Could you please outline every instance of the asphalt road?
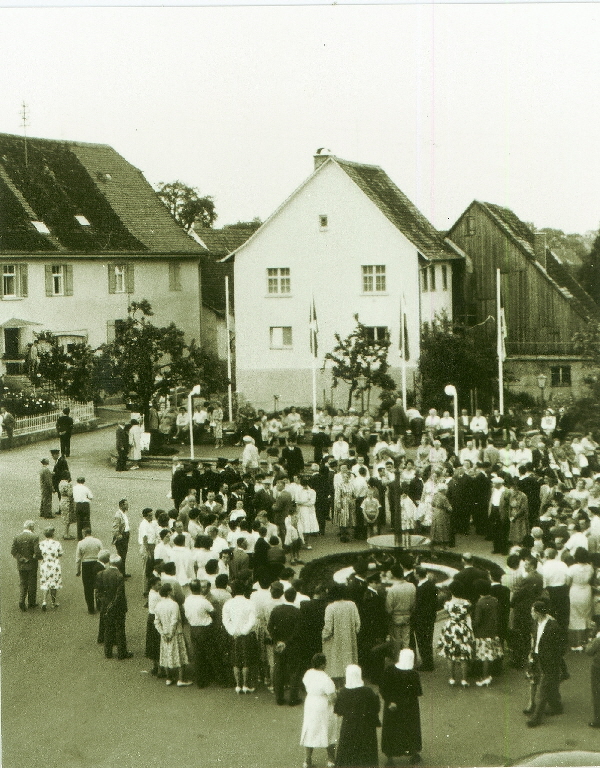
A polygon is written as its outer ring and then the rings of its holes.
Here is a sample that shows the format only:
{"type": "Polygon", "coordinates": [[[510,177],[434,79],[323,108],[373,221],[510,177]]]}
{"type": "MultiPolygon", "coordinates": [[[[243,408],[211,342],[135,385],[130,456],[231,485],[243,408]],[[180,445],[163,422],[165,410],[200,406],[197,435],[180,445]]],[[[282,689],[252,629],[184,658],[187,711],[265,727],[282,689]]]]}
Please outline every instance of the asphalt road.
{"type": "MultiPolygon", "coordinates": [[[[126,661],[106,660],[95,640],[97,618],[87,614],[81,583],[75,576],[74,561],[75,541],[64,542],[63,581],[59,609],[42,614],[38,608],[24,614],[18,610],[18,577],[10,550],[12,539],[29,516],[39,522],[38,462],[55,443],[44,442],[0,454],[0,502],[1,528],[0,567],[2,638],[2,731],[4,768],[88,768],[149,768],[215,766],[226,768],[292,768],[303,765],[303,749],[298,746],[303,708],[278,708],[265,688],[241,698],[231,690],[168,687],[147,674],[148,665],[143,657],[146,612],[143,606],[140,566],[134,541],[130,548],[127,635],[134,658],[126,661]]],[[[522,674],[510,669],[488,689],[449,689],[442,659],[433,673],[422,674],[423,765],[434,766],[502,766],[532,752],[569,749],[600,750],[600,733],[586,727],[590,719],[589,660],[569,653],[570,680],[562,685],[565,715],[549,719],[540,729],[527,729],[521,711],[526,702],[527,686],[522,674]]],[[[113,444],[112,428],[74,437],[70,465],[73,477],[83,474],[95,497],[92,507],[94,533],[109,543],[112,516],[119,498],[128,497],[134,529],[144,506],[168,508],[169,470],[146,470],[117,474],[106,459],[113,444]]],[[[334,551],[340,545],[329,535],[316,546],[312,556],[334,551]]],[[[487,544],[464,538],[458,542],[463,549],[486,552],[487,544]]],[[[316,766],[325,765],[325,756],[317,752],[316,766]]]]}

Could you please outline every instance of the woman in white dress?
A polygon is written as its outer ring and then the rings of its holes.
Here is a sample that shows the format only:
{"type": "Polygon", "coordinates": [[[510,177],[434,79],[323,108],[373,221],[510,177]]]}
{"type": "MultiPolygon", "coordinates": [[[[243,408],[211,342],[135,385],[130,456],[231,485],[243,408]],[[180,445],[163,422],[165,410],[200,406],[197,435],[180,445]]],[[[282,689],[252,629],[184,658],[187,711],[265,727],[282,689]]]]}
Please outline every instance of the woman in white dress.
{"type": "Polygon", "coordinates": [[[142,430],[137,420],[133,419],[131,422],[131,426],[129,431],[130,457],[134,463],[129,469],[139,469],[139,463],[141,460],[141,446],[142,430]]]}
{"type": "Polygon", "coordinates": [[[185,667],[188,663],[188,658],[181,620],[179,605],[172,597],[172,585],[166,582],[159,589],[160,598],[155,605],[155,615],[154,624],[160,636],[160,648],[159,665],[165,669],[167,674],[166,685],[173,685],[174,672],[178,673],[177,687],[193,685],[191,681],[185,680],[185,667]]]}
{"type": "Polygon", "coordinates": [[[311,666],[303,676],[303,683],[307,694],[304,705],[304,716],[300,744],[306,748],[306,758],[302,768],[310,768],[312,764],[312,757],[314,748],[326,748],[328,757],[327,766],[331,768],[335,765],[335,751],[339,733],[339,718],[334,714],[333,707],[336,694],[336,689],[333,681],[325,671],[326,661],[325,654],[317,653],[312,657],[311,666]]]}
{"type": "Polygon", "coordinates": [[[306,549],[313,549],[309,544],[308,537],[313,534],[319,534],[319,526],[315,511],[316,491],[309,487],[309,479],[307,475],[303,475],[300,479],[301,486],[295,495],[296,506],[298,517],[298,531],[300,535],[304,540],[306,549]]]}
{"type": "Polygon", "coordinates": [[[571,649],[577,651],[583,651],[584,644],[587,640],[587,633],[592,624],[592,588],[591,583],[594,576],[594,570],[589,561],[589,553],[581,547],[576,549],[574,556],[575,561],[568,569],[568,581],[570,585],[569,596],[570,601],[569,630],[571,637],[571,649]]]}

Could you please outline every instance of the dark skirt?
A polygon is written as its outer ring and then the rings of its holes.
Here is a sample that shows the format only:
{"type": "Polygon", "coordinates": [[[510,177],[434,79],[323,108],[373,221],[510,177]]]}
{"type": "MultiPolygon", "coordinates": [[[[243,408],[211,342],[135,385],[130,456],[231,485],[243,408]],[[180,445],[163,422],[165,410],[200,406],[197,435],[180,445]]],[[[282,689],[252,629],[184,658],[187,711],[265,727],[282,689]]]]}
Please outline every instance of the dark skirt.
{"type": "Polygon", "coordinates": [[[381,744],[382,751],[387,757],[400,756],[406,753],[415,754],[419,753],[422,748],[419,697],[422,693],[420,681],[418,673],[413,670],[399,670],[394,666],[387,670],[380,685],[380,691],[384,701],[384,709],[381,744]],[[389,710],[390,703],[397,705],[395,709],[389,710]]]}
{"type": "Polygon", "coordinates": [[[149,659],[158,663],[160,655],[160,635],[154,624],[155,614],[148,614],[146,630],[145,656],[149,659]]]}
{"type": "Polygon", "coordinates": [[[336,767],[341,768],[376,768],[379,764],[378,757],[377,734],[379,702],[377,694],[369,688],[363,687],[356,689],[343,689],[339,692],[334,708],[335,713],[342,717],[342,721],[336,756],[336,767]]]}

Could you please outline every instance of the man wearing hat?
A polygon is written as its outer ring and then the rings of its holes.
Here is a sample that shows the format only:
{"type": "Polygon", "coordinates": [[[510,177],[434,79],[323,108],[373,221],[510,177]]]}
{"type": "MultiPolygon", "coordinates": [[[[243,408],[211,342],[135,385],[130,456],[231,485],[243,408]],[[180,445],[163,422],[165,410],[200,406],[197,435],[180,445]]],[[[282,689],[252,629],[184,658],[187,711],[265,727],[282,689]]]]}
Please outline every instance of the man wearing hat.
{"type": "Polygon", "coordinates": [[[40,484],[40,517],[47,518],[53,518],[52,506],[53,486],[53,474],[49,467],[49,460],[44,457],[41,461],[42,467],[39,474],[40,484]]]}
{"type": "Polygon", "coordinates": [[[313,434],[311,442],[314,450],[313,455],[313,461],[319,464],[327,450],[331,445],[331,441],[326,432],[326,424],[319,424],[317,432],[313,434]]]}
{"type": "Polygon", "coordinates": [[[50,449],[51,456],[55,463],[52,471],[53,475],[53,490],[57,493],[59,502],[60,500],[60,494],[58,487],[61,480],[64,477],[68,475],[70,480],[70,473],[67,461],[64,455],[62,455],[58,449],[50,449]]]}
{"type": "Polygon", "coordinates": [[[127,610],[127,602],[125,592],[124,578],[119,568],[122,559],[117,555],[112,555],[107,566],[96,575],[96,595],[100,608],[104,629],[104,650],[106,659],[113,658],[113,647],[117,645],[117,659],[130,659],[134,654],[128,651],[125,630],[125,622],[127,610]]]}

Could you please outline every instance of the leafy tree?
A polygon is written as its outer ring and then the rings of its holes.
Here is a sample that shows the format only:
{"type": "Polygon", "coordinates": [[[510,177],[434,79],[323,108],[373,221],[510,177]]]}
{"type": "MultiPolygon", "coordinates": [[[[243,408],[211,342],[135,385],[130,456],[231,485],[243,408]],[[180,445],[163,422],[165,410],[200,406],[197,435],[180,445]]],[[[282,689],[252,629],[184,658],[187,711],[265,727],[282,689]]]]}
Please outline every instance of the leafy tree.
{"type": "Polygon", "coordinates": [[[56,391],[73,399],[86,402],[94,398],[94,383],[93,376],[95,351],[87,344],[83,343],[75,344],[70,351],[64,351],[60,345],[58,338],[51,332],[47,330],[35,334],[39,342],[39,361],[36,369],[30,371],[30,378],[33,384],[37,386],[46,384],[56,391]]]}
{"type": "Polygon", "coordinates": [[[560,257],[563,262],[567,265],[575,268],[579,268],[589,254],[591,244],[590,233],[583,235],[575,233],[568,234],[559,229],[547,228],[543,228],[539,231],[546,233],[546,241],[549,248],[560,257]]]}
{"type": "Polygon", "coordinates": [[[444,387],[448,384],[453,384],[457,389],[460,397],[466,398],[471,389],[477,389],[480,403],[489,405],[497,386],[497,364],[495,340],[491,341],[477,333],[476,329],[453,325],[444,313],[432,323],[424,323],[421,333],[421,352],[419,361],[422,401],[426,407],[435,407],[441,410],[448,408],[448,399],[444,392],[444,387]]]}
{"type": "Polygon", "coordinates": [[[159,182],[157,190],[157,195],[178,223],[188,232],[196,220],[204,227],[211,227],[217,217],[213,198],[209,196],[202,196],[197,188],[188,186],[179,180],[171,183],[159,182]]]}
{"type": "Polygon", "coordinates": [[[359,321],[358,314],[354,315],[356,323],[355,329],[343,340],[339,334],[335,333],[336,345],[333,351],[325,355],[325,359],[331,360],[333,364],[332,372],[334,386],[338,385],[339,381],[344,381],[349,385],[348,407],[351,406],[353,396],[358,394],[359,377],[364,375],[367,388],[378,387],[383,390],[396,390],[396,382],[387,372],[389,368],[387,357],[390,344],[389,338],[375,341],[369,335],[367,327],[359,321]]]}
{"type": "Polygon", "coordinates": [[[600,303],[600,230],[593,242],[590,252],[584,260],[578,274],[578,279],[582,286],[599,305],[600,303]]]}
{"type": "Polygon", "coordinates": [[[203,391],[222,391],[227,383],[223,364],[199,348],[194,341],[186,345],[184,332],[173,323],[163,327],[156,326],[148,319],[154,315],[151,306],[147,300],[132,303],[128,308],[128,318],[117,328],[115,341],[102,347],[102,358],[99,364],[105,373],[112,373],[119,377],[123,389],[135,397],[143,411],[147,412],[150,403],[156,395],[167,394],[172,387],[183,386],[190,389],[196,384],[201,384],[203,391]]]}

